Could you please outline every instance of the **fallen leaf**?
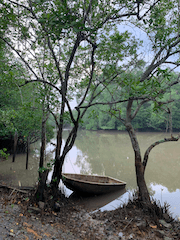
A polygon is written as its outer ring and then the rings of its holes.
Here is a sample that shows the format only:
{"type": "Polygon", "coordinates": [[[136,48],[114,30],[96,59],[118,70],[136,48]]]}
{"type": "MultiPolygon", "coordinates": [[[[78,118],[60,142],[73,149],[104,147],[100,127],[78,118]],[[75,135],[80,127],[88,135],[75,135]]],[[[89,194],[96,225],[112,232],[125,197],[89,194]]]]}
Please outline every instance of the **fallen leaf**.
{"type": "Polygon", "coordinates": [[[29,240],[29,239],[26,235],[22,235],[25,237],[25,240],[29,240]]]}
{"type": "Polygon", "coordinates": [[[21,217],[24,215],[21,213],[18,215],[21,217]]]}
{"type": "Polygon", "coordinates": [[[38,233],[31,229],[27,227],[26,231],[27,229],[27,232],[34,234],[36,238],[41,239],[43,238],[39,235],[38,234],[38,233]]]}
{"type": "Polygon", "coordinates": [[[156,229],[157,227],[157,225],[149,225],[151,228],[156,229]]]}
{"type": "Polygon", "coordinates": [[[23,226],[31,228],[33,226],[25,222],[23,222],[23,226]]]}
{"type": "Polygon", "coordinates": [[[15,231],[12,229],[9,231],[12,233],[15,231]]]}
{"type": "Polygon", "coordinates": [[[44,235],[48,236],[46,237],[50,237],[52,236],[48,233],[44,233],[44,235]]]}
{"type": "Polygon", "coordinates": [[[137,230],[137,234],[140,235],[142,235],[142,232],[139,230],[137,230]]]}
{"type": "Polygon", "coordinates": [[[146,235],[144,231],[141,232],[143,237],[145,237],[145,235],[146,235]]]}

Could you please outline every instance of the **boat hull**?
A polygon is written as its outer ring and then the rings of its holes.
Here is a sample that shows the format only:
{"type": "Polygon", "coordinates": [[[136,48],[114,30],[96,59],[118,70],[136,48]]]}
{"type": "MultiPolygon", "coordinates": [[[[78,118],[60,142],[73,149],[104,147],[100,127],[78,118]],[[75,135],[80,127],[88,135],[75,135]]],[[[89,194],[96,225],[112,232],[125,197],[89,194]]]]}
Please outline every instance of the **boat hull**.
{"type": "Polygon", "coordinates": [[[79,174],[67,174],[63,173],[62,176],[63,184],[64,182],[65,186],[73,191],[80,193],[86,194],[97,195],[109,193],[117,191],[121,189],[125,188],[126,184],[125,182],[118,180],[114,178],[102,176],[85,175],[79,174]]]}

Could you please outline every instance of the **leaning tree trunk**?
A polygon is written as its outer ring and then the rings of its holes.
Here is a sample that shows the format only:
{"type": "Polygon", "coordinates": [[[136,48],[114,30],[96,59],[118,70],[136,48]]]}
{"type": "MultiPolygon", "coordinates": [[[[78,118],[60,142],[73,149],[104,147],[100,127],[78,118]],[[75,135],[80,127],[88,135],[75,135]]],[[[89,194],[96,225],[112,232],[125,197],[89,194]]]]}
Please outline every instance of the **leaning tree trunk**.
{"type": "Polygon", "coordinates": [[[44,191],[46,186],[46,182],[49,170],[47,168],[45,171],[42,169],[44,165],[45,154],[46,140],[46,120],[44,114],[44,107],[43,110],[43,117],[42,121],[41,138],[41,146],[40,153],[39,170],[39,180],[38,187],[36,193],[36,197],[38,201],[43,201],[44,199],[44,191]]]}
{"type": "MultiPolygon", "coordinates": [[[[74,126],[70,133],[69,134],[68,138],[66,140],[65,145],[61,154],[56,149],[57,152],[56,153],[54,169],[52,178],[51,183],[51,187],[53,191],[53,195],[54,193],[55,195],[58,188],[59,183],[62,177],[62,169],[64,162],[66,156],[69,151],[70,151],[74,144],[75,140],[77,136],[78,122],[78,120],[74,122],[74,126]],[[59,155],[57,154],[59,153],[59,155]]],[[[59,141],[59,132],[57,135],[57,141],[59,141]]],[[[62,138],[61,140],[61,146],[62,144],[62,138]]]]}
{"type": "Polygon", "coordinates": [[[144,167],[142,162],[140,150],[138,140],[137,140],[135,132],[131,124],[132,123],[127,123],[126,126],[126,128],[130,137],[132,145],[135,155],[135,165],[136,175],[137,187],[138,185],[140,199],[144,202],[149,204],[150,202],[150,198],[149,194],[145,180],[144,175],[144,167]]]}
{"type": "Polygon", "coordinates": [[[64,162],[64,158],[61,156],[56,156],[55,160],[54,171],[53,169],[53,174],[51,182],[51,187],[52,187],[54,194],[58,189],[58,188],[61,178],[62,171],[62,167],[64,162]]]}
{"type": "Polygon", "coordinates": [[[58,187],[61,177],[61,173],[60,169],[62,169],[63,162],[64,162],[60,155],[61,151],[62,143],[62,125],[59,125],[59,129],[58,130],[56,140],[57,138],[56,150],[55,157],[55,161],[54,166],[53,173],[51,181],[51,187],[53,191],[53,192],[57,191],[58,187]]]}

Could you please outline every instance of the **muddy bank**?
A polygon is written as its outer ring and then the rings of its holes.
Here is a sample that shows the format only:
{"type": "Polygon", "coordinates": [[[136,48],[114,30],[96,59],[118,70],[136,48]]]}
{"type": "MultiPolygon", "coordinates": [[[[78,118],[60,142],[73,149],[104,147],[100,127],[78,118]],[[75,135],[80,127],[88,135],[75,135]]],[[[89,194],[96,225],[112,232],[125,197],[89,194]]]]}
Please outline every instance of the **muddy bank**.
{"type": "Polygon", "coordinates": [[[23,239],[27,240],[34,239],[70,239],[68,240],[85,239],[89,240],[96,239],[114,239],[112,240],[120,239],[124,240],[129,239],[162,239],[166,240],[175,239],[180,239],[180,223],[171,218],[167,213],[166,208],[158,212],[157,207],[151,212],[142,209],[142,208],[137,201],[132,201],[120,208],[113,211],[98,212],[90,212],[72,200],[68,200],[64,198],[60,199],[55,203],[49,199],[47,202],[37,204],[32,201],[32,197],[33,191],[27,190],[24,192],[20,192],[15,189],[0,188],[0,239],[23,239]]]}

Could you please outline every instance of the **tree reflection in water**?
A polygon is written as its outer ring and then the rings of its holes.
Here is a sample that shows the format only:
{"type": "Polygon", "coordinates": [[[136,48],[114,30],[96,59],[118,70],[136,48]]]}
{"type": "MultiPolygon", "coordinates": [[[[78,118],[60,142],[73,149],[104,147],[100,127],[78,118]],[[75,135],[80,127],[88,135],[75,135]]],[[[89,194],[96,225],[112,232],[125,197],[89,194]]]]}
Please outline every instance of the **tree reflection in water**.
{"type": "MultiPolygon", "coordinates": [[[[82,131],[84,130],[78,132],[78,136],[75,145],[78,152],[74,161],[73,162],[74,165],[80,169],[76,173],[92,174],[105,175],[120,179],[127,182],[127,189],[132,190],[136,188],[136,183],[134,161],[134,155],[129,137],[126,132],[110,131],[82,131]]],[[[150,192],[152,196],[157,197],[158,200],[161,200],[158,194],[156,194],[157,189],[152,186],[160,185],[166,187],[169,193],[168,197],[164,197],[164,201],[168,200],[171,206],[171,193],[175,194],[178,199],[180,196],[179,190],[180,174],[180,150],[178,142],[171,142],[162,144],[153,149],[150,155],[145,177],[150,192]]],[[[138,133],[137,134],[143,154],[149,145],[158,140],[169,136],[165,133],[138,133]]],[[[180,215],[180,210],[176,211],[177,207],[173,212],[180,215]]],[[[69,153],[69,157],[71,160],[71,153],[69,153]]],[[[68,172],[68,168],[66,168],[66,172],[68,172]]]]}

